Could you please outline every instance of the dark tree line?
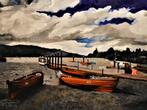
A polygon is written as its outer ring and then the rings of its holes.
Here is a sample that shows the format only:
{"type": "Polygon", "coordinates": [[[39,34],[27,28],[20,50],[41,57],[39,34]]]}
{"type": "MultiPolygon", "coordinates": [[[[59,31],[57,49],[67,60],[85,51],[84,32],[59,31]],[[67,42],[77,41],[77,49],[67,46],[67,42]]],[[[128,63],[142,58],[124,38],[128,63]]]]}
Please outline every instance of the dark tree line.
{"type": "Polygon", "coordinates": [[[62,51],[62,55],[65,57],[73,57],[71,56],[81,57],[81,55],[67,52],[61,50],[57,49],[53,49],[43,48],[37,46],[27,45],[29,46],[23,45],[10,46],[6,45],[0,45],[0,56],[5,57],[35,57],[44,56],[48,56],[53,55],[58,52],[60,53],[62,51]]]}
{"type": "MultiPolygon", "coordinates": [[[[62,51],[62,55],[65,57],[82,57],[82,55],[67,52],[57,49],[53,49],[43,48],[35,46],[27,45],[29,46],[23,45],[18,45],[14,46],[2,45],[1,43],[0,48],[0,56],[5,57],[37,57],[45,55],[49,55],[48,56],[55,54],[54,53],[60,52],[62,51]]],[[[115,51],[112,47],[107,50],[108,51],[103,52],[99,52],[97,48],[92,52],[94,53],[90,53],[87,57],[104,58],[106,58],[110,60],[114,60],[115,59],[121,61],[127,61],[132,62],[143,63],[147,64],[147,51],[143,50],[139,49],[141,48],[134,50],[136,51],[132,51],[128,48],[125,48],[127,49],[122,51],[116,50],[115,51]]]]}
{"type": "Polygon", "coordinates": [[[127,49],[122,51],[116,50],[115,51],[112,47],[107,50],[108,51],[102,52],[98,52],[98,51],[96,48],[93,53],[91,53],[86,57],[93,57],[102,58],[106,58],[110,60],[114,60],[114,59],[122,61],[126,61],[139,63],[143,63],[147,64],[147,51],[143,50],[141,50],[141,48],[136,49],[135,51],[131,51],[130,48],[125,48],[127,49]]]}

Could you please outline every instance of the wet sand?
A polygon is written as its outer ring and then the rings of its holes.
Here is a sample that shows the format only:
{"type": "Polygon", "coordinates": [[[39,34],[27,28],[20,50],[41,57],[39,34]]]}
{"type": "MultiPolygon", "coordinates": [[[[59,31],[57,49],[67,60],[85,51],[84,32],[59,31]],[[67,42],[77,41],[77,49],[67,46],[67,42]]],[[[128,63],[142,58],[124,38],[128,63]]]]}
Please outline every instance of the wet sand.
{"type": "Polygon", "coordinates": [[[55,71],[48,69],[47,67],[41,66],[36,61],[34,62],[28,63],[13,62],[11,59],[11,62],[5,63],[0,63],[0,110],[60,110],[112,110],[146,110],[147,108],[147,82],[143,81],[139,81],[123,79],[120,79],[115,92],[113,93],[106,93],[91,91],[86,91],[74,88],[68,87],[64,85],[59,85],[58,80],[55,75],[55,71]],[[11,80],[15,78],[15,77],[19,77],[26,74],[30,74],[33,71],[38,71],[36,70],[40,70],[45,73],[44,87],[35,90],[28,96],[21,100],[11,101],[6,98],[7,96],[7,88],[6,83],[5,81],[9,79],[11,80]]]}

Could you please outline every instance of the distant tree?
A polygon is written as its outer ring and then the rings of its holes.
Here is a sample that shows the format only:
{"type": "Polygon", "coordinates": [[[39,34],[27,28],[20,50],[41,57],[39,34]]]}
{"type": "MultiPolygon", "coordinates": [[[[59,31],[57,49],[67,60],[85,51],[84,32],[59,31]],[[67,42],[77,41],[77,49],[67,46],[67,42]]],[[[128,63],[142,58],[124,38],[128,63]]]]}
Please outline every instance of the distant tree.
{"type": "Polygon", "coordinates": [[[135,54],[137,57],[141,52],[141,48],[137,48],[139,49],[136,49],[135,54]]]}
{"type": "Polygon", "coordinates": [[[92,52],[94,53],[90,53],[89,52],[88,57],[98,57],[99,55],[97,48],[92,52]]]}
{"type": "Polygon", "coordinates": [[[97,47],[93,52],[94,57],[98,57],[98,52],[97,47]]]}
{"type": "Polygon", "coordinates": [[[129,55],[130,55],[131,51],[130,52],[130,48],[126,48],[126,54],[129,55]]]}
{"type": "Polygon", "coordinates": [[[112,47],[107,50],[107,54],[114,54],[115,52],[113,48],[112,47]]]}
{"type": "Polygon", "coordinates": [[[115,59],[115,51],[112,47],[108,49],[106,53],[108,55],[106,55],[108,59],[113,60],[115,59]]]}

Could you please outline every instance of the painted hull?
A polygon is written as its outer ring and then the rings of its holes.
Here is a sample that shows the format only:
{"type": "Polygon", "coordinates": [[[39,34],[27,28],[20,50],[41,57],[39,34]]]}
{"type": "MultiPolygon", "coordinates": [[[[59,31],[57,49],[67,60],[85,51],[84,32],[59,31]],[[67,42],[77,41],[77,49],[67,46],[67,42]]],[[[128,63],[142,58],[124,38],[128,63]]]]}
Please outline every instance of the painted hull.
{"type": "Polygon", "coordinates": [[[43,78],[44,76],[42,72],[37,72],[33,73],[23,77],[21,77],[12,81],[7,80],[8,90],[8,98],[11,99],[21,98],[21,96],[25,95],[25,93],[29,92],[31,89],[42,86],[43,84],[43,78]]]}
{"type": "Polygon", "coordinates": [[[102,92],[113,92],[113,91],[115,88],[117,84],[118,80],[117,78],[113,78],[109,77],[105,78],[107,77],[101,77],[98,79],[85,79],[79,78],[68,76],[64,76],[59,79],[63,82],[61,83],[63,83],[70,86],[74,87],[83,88],[89,90],[94,90],[102,92]]]}
{"type": "Polygon", "coordinates": [[[83,77],[87,75],[87,73],[83,71],[79,70],[72,69],[66,68],[62,68],[62,70],[61,71],[66,74],[76,76],[83,76],[83,77]]]}

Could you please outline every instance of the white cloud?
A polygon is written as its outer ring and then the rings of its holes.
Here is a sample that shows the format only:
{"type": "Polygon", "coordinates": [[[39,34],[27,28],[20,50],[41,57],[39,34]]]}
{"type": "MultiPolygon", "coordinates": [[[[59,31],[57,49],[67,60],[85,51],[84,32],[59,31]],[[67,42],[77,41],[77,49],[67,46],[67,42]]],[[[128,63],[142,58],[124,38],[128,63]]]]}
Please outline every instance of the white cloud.
{"type": "Polygon", "coordinates": [[[0,0],[0,3],[3,5],[7,5],[9,1],[10,0],[0,0]]]}
{"type": "Polygon", "coordinates": [[[129,47],[133,49],[142,47],[140,48],[146,49],[147,45],[140,45],[135,42],[137,41],[142,43],[147,43],[147,30],[146,32],[147,26],[147,11],[141,11],[134,14],[129,12],[128,9],[123,8],[123,9],[118,10],[114,11],[109,11],[110,7],[108,7],[101,9],[96,9],[92,8],[86,11],[77,12],[72,17],[71,15],[67,13],[62,16],[64,17],[55,17],[57,16],[50,17],[44,14],[38,13],[33,10],[29,8],[19,7],[12,7],[9,9],[2,9],[2,12],[0,14],[0,32],[1,34],[5,33],[5,34],[9,33],[13,35],[14,37],[13,41],[10,42],[11,45],[20,43],[25,44],[31,44],[41,46],[63,49],[70,52],[77,52],[83,54],[87,54],[97,48],[101,51],[106,50],[110,47],[113,47],[117,49],[123,49],[127,47],[129,47]],[[132,25],[125,23],[124,23],[117,25],[113,24],[109,24],[104,26],[99,26],[94,22],[98,22],[102,20],[108,19],[117,18],[118,17],[125,18],[131,18],[135,19],[135,21],[132,25]],[[90,44],[91,47],[85,47],[86,44],[76,42],[75,39],[80,37],[84,37],[93,38],[99,37],[100,39],[97,38],[95,42],[90,44]],[[102,36],[106,36],[102,40],[104,41],[100,41],[102,36]]]}
{"type": "Polygon", "coordinates": [[[79,3],[79,0],[34,0],[29,6],[30,8],[38,11],[46,11],[57,12],[57,11],[66,9],[68,7],[73,7],[79,3]]]}
{"type": "Polygon", "coordinates": [[[79,36],[81,36],[88,32],[92,31],[94,28],[98,28],[97,27],[94,23],[95,20],[106,16],[108,11],[110,7],[107,7],[107,8],[96,10],[91,11],[93,10],[83,12],[79,12],[73,15],[72,17],[68,14],[66,14],[62,17],[48,17],[44,14],[38,14],[38,13],[26,8],[18,8],[17,10],[13,9],[5,11],[4,10],[1,14],[0,12],[0,27],[3,27],[0,29],[0,33],[8,33],[12,34],[16,38],[21,39],[21,38],[25,39],[25,38],[40,37],[40,42],[43,42],[43,38],[47,38],[50,40],[56,40],[73,39],[79,36]],[[41,37],[40,36],[43,34],[41,33],[45,34],[45,33],[47,34],[41,37]]]}

